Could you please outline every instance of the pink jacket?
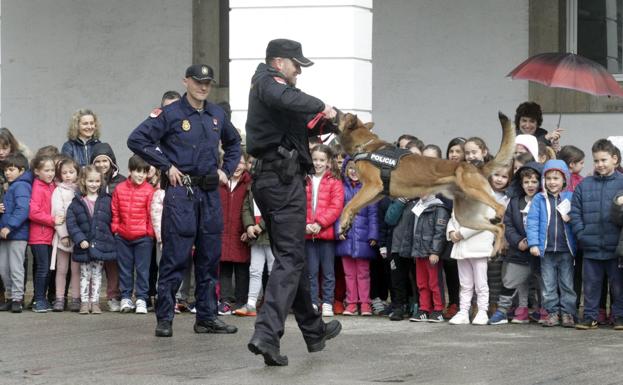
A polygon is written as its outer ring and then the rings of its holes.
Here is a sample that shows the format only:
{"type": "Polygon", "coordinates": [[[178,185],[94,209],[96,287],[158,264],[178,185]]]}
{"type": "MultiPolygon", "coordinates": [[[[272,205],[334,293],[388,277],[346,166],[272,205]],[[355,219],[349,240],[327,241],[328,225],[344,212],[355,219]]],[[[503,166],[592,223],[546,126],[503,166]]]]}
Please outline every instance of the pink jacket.
{"type": "Polygon", "coordinates": [[[313,188],[312,177],[308,176],[306,188],[307,198],[307,217],[306,224],[318,223],[322,228],[317,235],[307,234],[305,239],[335,240],[334,229],[334,224],[341,214],[344,206],[344,195],[342,182],[334,177],[327,171],[323,176],[319,184],[317,201],[315,211],[313,208],[313,188]]]}
{"type": "MultiPolygon", "coordinates": [[[[77,185],[74,183],[70,184],[60,183],[53,192],[51,205],[52,215],[62,215],[66,216],[68,208],[75,196],[77,185]]],[[[70,252],[73,250],[73,246],[67,230],[66,223],[59,225],[55,225],[55,233],[53,243],[54,247],[64,251],[70,252]],[[70,243],[68,247],[63,246],[60,240],[66,236],[70,239],[70,243]]]]}
{"type": "Polygon", "coordinates": [[[158,243],[162,242],[161,230],[162,218],[163,206],[163,202],[165,194],[165,190],[158,188],[160,189],[155,190],[153,195],[151,204],[150,209],[151,220],[155,235],[158,243]]]}
{"type": "Polygon", "coordinates": [[[38,178],[35,178],[33,183],[32,190],[29,213],[30,224],[29,231],[29,239],[28,243],[32,245],[52,245],[55,227],[54,218],[52,214],[52,195],[55,188],[55,183],[46,184],[38,178]]]}

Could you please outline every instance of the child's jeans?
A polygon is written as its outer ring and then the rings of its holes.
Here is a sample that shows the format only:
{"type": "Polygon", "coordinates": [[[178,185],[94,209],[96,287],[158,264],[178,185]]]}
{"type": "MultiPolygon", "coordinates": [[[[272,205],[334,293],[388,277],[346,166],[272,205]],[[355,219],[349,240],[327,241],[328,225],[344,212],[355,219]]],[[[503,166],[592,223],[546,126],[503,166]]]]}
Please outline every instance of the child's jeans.
{"type": "Polygon", "coordinates": [[[153,245],[153,239],[149,237],[143,237],[130,241],[124,239],[118,235],[115,237],[117,246],[117,260],[119,268],[119,277],[121,296],[122,299],[131,299],[134,286],[134,272],[136,269],[136,299],[141,299],[146,301],[148,299],[149,281],[149,271],[151,260],[151,253],[153,245]]]}
{"type": "Polygon", "coordinates": [[[367,259],[357,258],[353,258],[349,256],[342,256],[342,263],[344,270],[346,289],[346,300],[348,304],[370,304],[370,261],[367,259]]]}
{"type": "Polygon", "coordinates": [[[70,283],[72,299],[77,300],[80,296],[80,278],[81,274],[80,267],[80,263],[73,261],[70,254],[72,253],[58,249],[57,252],[57,262],[55,279],[56,281],[56,299],[64,299],[67,274],[71,264],[71,274],[70,283]]]}
{"type": "Polygon", "coordinates": [[[22,301],[24,296],[24,281],[25,277],[24,260],[27,241],[23,240],[4,240],[0,242],[0,274],[6,290],[11,296],[12,300],[17,301],[22,301]]]}
{"type": "Polygon", "coordinates": [[[37,265],[34,280],[34,300],[38,302],[46,300],[46,290],[48,286],[50,274],[49,275],[50,260],[52,245],[38,244],[36,245],[30,245],[32,253],[37,265]]]}
{"type": "Polygon", "coordinates": [[[82,263],[79,264],[80,276],[80,297],[82,303],[99,303],[102,277],[102,273],[104,262],[100,261],[90,261],[92,262],[82,263]]]}
{"type": "Polygon", "coordinates": [[[543,285],[542,291],[543,301],[543,306],[549,314],[557,314],[562,311],[562,313],[576,316],[576,295],[573,289],[573,276],[574,278],[573,258],[570,253],[552,253],[546,252],[541,261],[541,273],[543,285]]]}
{"type": "Polygon", "coordinates": [[[489,293],[487,271],[487,267],[488,257],[477,258],[457,259],[460,285],[460,311],[465,312],[469,312],[472,300],[474,289],[477,296],[477,305],[479,311],[487,311],[489,303],[489,293]]]}
{"type": "Polygon", "coordinates": [[[623,270],[618,268],[618,260],[615,258],[607,260],[598,260],[589,258],[585,252],[583,263],[583,279],[584,301],[584,320],[597,320],[604,276],[607,275],[610,285],[613,301],[611,305],[611,311],[616,318],[623,317],[623,270]]]}
{"type": "Polygon", "coordinates": [[[435,264],[431,264],[428,258],[424,257],[415,257],[416,269],[416,280],[419,293],[419,309],[429,313],[432,311],[442,311],[444,306],[444,302],[442,298],[442,290],[441,286],[443,285],[442,272],[442,260],[435,264]]]}
{"type": "Polygon", "coordinates": [[[528,307],[529,284],[532,273],[531,265],[526,265],[510,262],[504,262],[502,266],[502,282],[503,286],[498,299],[498,308],[505,312],[511,307],[514,295],[517,295],[518,299],[518,307],[528,307]]]}
{"type": "Polygon", "coordinates": [[[275,259],[270,245],[252,245],[250,250],[251,254],[251,258],[249,272],[250,277],[247,304],[255,307],[262,288],[262,279],[265,265],[267,266],[268,274],[270,274],[275,259]]]}
{"type": "Polygon", "coordinates": [[[309,272],[311,295],[313,304],[319,305],[319,291],[318,276],[320,268],[322,269],[322,302],[333,305],[334,299],[335,280],[334,271],[335,245],[333,241],[323,240],[306,240],[305,244],[306,248],[306,255],[309,272]]]}

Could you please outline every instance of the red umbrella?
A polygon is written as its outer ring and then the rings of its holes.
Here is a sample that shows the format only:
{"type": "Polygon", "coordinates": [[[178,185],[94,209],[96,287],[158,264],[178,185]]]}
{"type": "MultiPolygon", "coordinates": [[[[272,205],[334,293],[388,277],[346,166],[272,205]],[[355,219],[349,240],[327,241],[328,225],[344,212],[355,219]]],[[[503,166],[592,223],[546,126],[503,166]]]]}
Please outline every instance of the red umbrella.
{"type": "Polygon", "coordinates": [[[565,88],[580,91],[598,96],[616,96],[623,97],[623,91],[610,73],[600,64],[584,57],[571,53],[542,53],[529,58],[519,65],[507,75],[513,79],[521,79],[533,81],[552,87],[565,88]]]}

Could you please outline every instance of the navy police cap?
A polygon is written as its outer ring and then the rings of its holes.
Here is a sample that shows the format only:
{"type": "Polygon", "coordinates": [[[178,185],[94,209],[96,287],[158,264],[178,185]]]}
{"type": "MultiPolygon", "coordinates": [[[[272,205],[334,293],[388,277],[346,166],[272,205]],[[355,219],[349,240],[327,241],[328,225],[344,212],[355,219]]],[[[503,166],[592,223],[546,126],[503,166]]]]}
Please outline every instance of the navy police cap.
{"type": "Polygon", "coordinates": [[[312,61],[303,56],[301,44],[299,42],[287,39],[276,39],[270,41],[266,49],[266,58],[276,57],[287,58],[291,59],[303,67],[308,67],[314,64],[312,61]]]}
{"type": "Polygon", "coordinates": [[[214,73],[213,69],[209,66],[204,64],[194,64],[187,68],[185,75],[186,78],[191,77],[195,80],[200,82],[213,81],[214,79],[214,73]]]}

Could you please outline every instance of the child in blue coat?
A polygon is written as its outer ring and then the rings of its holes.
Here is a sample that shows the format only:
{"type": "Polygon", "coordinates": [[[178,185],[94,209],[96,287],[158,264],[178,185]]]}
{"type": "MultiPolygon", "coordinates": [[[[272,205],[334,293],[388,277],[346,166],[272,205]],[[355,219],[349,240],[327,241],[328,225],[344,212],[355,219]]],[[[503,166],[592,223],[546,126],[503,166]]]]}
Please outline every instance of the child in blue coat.
{"type": "Polygon", "coordinates": [[[576,295],[573,288],[575,243],[575,238],[571,229],[569,213],[571,206],[572,193],[565,190],[566,184],[570,179],[569,171],[563,160],[549,160],[544,164],[542,176],[543,192],[538,194],[534,197],[528,214],[526,230],[528,245],[532,256],[541,257],[541,267],[543,304],[549,316],[542,326],[558,326],[562,321],[562,327],[574,327],[576,314],[576,295]]]}

